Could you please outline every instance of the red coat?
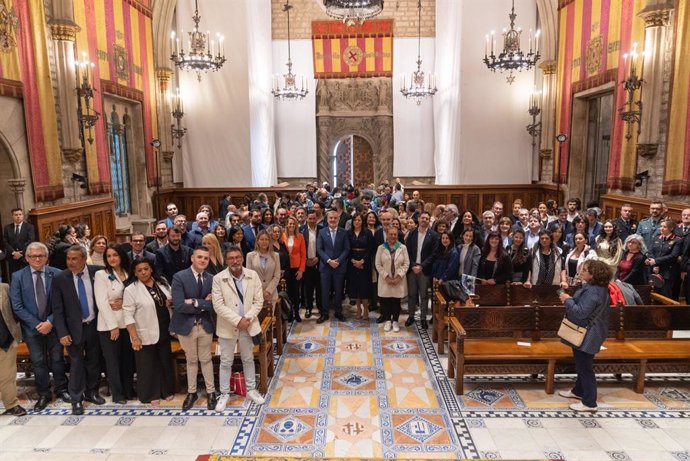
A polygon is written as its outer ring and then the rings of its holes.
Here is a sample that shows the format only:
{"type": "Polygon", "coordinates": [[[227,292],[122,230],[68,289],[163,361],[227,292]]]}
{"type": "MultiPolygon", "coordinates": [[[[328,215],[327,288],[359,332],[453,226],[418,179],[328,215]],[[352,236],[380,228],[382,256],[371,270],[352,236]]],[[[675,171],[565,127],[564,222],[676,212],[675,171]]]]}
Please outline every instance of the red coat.
{"type": "Polygon", "coordinates": [[[296,268],[303,272],[305,272],[307,251],[306,244],[303,235],[299,232],[295,236],[291,252],[289,247],[287,234],[283,234],[282,240],[288,250],[290,258],[290,268],[294,269],[296,268]]]}

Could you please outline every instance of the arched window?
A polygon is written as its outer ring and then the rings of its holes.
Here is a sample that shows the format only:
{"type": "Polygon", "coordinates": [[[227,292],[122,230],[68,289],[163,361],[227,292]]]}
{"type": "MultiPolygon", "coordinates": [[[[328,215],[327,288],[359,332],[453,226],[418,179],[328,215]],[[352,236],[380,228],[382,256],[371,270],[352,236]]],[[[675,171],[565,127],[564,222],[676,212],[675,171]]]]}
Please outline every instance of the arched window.
{"type": "Polygon", "coordinates": [[[123,215],[131,213],[131,205],[130,190],[128,170],[127,137],[131,122],[126,109],[121,123],[114,105],[107,124],[107,129],[109,142],[110,166],[112,181],[112,190],[115,203],[115,212],[119,215],[123,215]]]}

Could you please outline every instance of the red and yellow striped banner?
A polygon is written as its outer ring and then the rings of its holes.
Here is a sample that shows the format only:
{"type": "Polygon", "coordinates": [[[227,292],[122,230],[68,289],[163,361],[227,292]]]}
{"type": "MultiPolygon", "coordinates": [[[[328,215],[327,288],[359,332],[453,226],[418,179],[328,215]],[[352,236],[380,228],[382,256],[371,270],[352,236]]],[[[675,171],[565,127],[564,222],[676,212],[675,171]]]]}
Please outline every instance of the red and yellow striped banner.
{"type": "Polygon", "coordinates": [[[312,33],[314,60],[314,78],[379,77],[392,76],[393,64],[393,20],[367,21],[361,25],[348,26],[339,21],[312,21],[312,33]]]}

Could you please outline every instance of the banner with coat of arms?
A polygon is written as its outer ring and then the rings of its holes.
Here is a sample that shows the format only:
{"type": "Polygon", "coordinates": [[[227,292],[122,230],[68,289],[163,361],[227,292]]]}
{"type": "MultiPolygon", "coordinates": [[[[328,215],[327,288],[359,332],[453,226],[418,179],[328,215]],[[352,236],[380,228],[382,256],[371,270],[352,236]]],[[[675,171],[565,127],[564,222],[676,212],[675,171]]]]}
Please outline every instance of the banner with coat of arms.
{"type": "Polygon", "coordinates": [[[360,25],[349,26],[339,21],[312,21],[312,35],[314,59],[314,78],[383,77],[391,77],[393,69],[393,20],[369,20],[360,25]]]}

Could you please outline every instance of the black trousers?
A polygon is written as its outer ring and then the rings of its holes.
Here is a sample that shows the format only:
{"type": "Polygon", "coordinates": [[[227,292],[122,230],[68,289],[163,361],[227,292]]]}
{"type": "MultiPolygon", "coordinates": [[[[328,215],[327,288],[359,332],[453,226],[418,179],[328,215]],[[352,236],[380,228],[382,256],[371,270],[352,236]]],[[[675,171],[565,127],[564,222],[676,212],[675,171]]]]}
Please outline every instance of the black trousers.
{"type": "Polygon", "coordinates": [[[70,369],[68,391],[73,403],[82,401],[84,395],[93,395],[98,393],[100,378],[100,360],[101,352],[98,332],[96,328],[96,321],[94,320],[87,324],[82,324],[82,339],[81,343],[68,346],[68,350],[70,361],[70,369]]]}
{"type": "Polygon", "coordinates": [[[165,332],[161,331],[161,336],[158,343],[151,345],[142,346],[140,351],[135,352],[135,357],[137,376],[137,393],[139,400],[143,403],[149,403],[153,400],[158,400],[173,395],[174,378],[173,375],[173,361],[170,342],[170,336],[165,332]]]}
{"type": "MultiPolygon", "coordinates": [[[[285,271],[285,275],[288,295],[294,309],[298,311],[300,306],[300,289],[302,284],[302,280],[297,280],[296,275],[299,269],[300,268],[291,268],[285,271]]],[[[303,278],[304,280],[304,273],[303,278]]]]}
{"type": "Polygon", "coordinates": [[[67,365],[64,358],[63,346],[60,344],[55,328],[49,334],[45,335],[40,334],[36,335],[25,336],[24,339],[28,348],[33,372],[35,376],[35,381],[38,395],[51,398],[50,375],[52,370],[54,383],[54,389],[56,393],[68,392],[67,365]]]}
{"type": "Polygon", "coordinates": [[[321,296],[320,277],[318,269],[318,265],[310,267],[311,266],[306,266],[302,281],[303,293],[303,299],[305,307],[309,310],[314,309],[314,295],[316,295],[316,303],[317,309],[321,302],[321,296]]]}
{"type": "Polygon", "coordinates": [[[583,352],[577,349],[573,348],[573,355],[577,374],[577,378],[574,386],[572,392],[582,398],[582,403],[591,408],[597,406],[596,400],[597,396],[596,378],[593,369],[593,365],[594,355],[583,352]]]}
{"type": "Polygon", "coordinates": [[[400,298],[379,297],[378,299],[381,307],[381,314],[385,322],[386,321],[393,321],[397,322],[401,311],[401,302],[400,298]]]}
{"type": "Polygon", "coordinates": [[[99,332],[101,347],[105,361],[107,378],[111,391],[113,401],[133,399],[135,394],[134,389],[134,377],[135,365],[134,354],[129,335],[126,329],[120,329],[118,338],[115,342],[110,339],[111,331],[103,331],[99,332]]]}

